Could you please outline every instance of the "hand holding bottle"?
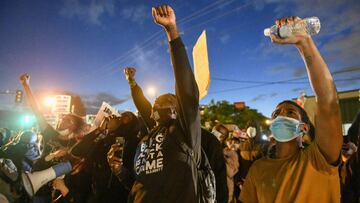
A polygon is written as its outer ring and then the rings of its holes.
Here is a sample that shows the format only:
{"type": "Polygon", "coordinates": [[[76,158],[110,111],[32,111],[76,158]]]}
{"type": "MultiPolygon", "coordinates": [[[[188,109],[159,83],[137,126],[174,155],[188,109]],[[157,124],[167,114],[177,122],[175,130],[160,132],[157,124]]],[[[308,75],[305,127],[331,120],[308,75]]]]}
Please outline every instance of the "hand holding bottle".
{"type": "Polygon", "coordinates": [[[320,22],[317,17],[313,17],[302,19],[298,17],[293,16],[289,17],[286,17],[276,20],[276,24],[270,28],[264,29],[264,36],[270,36],[273,43],[282,44],[299,44],[307,39],[312,38],[309,36],[317,34],[320,30],[320,22]]]}

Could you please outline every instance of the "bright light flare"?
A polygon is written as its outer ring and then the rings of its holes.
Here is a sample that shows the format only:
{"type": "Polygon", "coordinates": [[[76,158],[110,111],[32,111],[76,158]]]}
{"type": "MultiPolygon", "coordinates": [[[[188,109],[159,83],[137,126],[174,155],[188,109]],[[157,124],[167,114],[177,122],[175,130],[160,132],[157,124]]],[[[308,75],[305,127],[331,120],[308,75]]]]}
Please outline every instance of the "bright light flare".
{"type": "Polygon", "coordinates": [[[153,87],[151,86],[147,88],[147,92],[149,96],[155,97],[156,93],[156,89],[153,87]]]}
{"type": "Polygon", "coordinates": [[[36,119],[34,115],[24,115],[20,117],[20,124],[23,126],[28,127],[33,125],[36,121],[36,119]]]}
{"type": "Polygon", "coordinates": [[[271,121],[272,120],[269,119],[265,120],[265,124],[268,125],[272,124],[271,123],[271,121]]]}
{"type": "Polygon", "coordinates": [[[31,122],[31,117],[27,115],[24,117],[24,122],[27,124],[31,122]]]}
{"type": "Polygon", "coordinates": [[[44,104],[48,107],[52,107],[56,105],[56,99],[53,97],[46,97],[44,100],[44,104]]]}

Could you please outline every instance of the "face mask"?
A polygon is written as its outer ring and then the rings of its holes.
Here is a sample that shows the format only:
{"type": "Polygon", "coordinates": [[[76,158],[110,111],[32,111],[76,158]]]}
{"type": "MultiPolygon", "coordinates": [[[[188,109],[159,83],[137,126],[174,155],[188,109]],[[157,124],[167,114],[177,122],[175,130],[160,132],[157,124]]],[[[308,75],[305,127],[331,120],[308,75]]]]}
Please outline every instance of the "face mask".
{"type": "Polygon", "coordinates": [[[348,148],[346,152],[344,153],[349,156],[350,156],[354,153],[357,152],[357,146],[351,142],[350,142],[346,144],[346,148],[348,148]]]}
{"type": "Polygon", "coordinates": [[[36,136],[37,139],[31,142],[26,145],[28,147],[26,147],[27,149],[25,153],[25,157],[32,161],[34,161],[40,158],[42,154],[43,148],[43,140],[41,136],[36,136]]]}
{"type": "Polygon", "coordinates": [[[29,144],[28,149],[25,154],[25,157],[32,161],[34,161],[40,158],[42,153],[41,152],[40,146],[37,144],[29,144]]]}
{"type": "Polygon", "coordinates": [[[151,117],[153,119],[157,122],[164,124],[170,123],[168,122],[171,120],[175,120],[177,116],[176,117],[176,113],[175,109],[168,107],[166,108],[158,108],[154,109],[152,114],[151,117]]]}
{"type": "Polygon", "coordinates": [[[152,116],[151,114],[151,118],[155,120],[155,121],[159,121],[160,117],[158,111],[153,111],[152,116]]]}
{"type": "Polygon", "coordinates": [[[294,139],[297,137],[302,136],[302,131],[301,133],[300,127],[301,123],[297,120],[292,118],[281,116],[277,116],[272,122],[270,128],[275,140],[279,142],[286,142],[294,139]]]}
{"type": "Polygon", "coordinates": [[[171,119],[176,119],[177,118],[177,114],[176,114],[175,110],[172,110],[171,116],[170,114],[171,119]]]}
{"type": "Polygon", "coordinates": [[[250,138],[254,138],[256,135],[256,128],[252,127],[248,127],[246,132],[247,134],[250,138]]]}
{"type": "Polygon", "coordinates": [[[354,150],[352,149],[348,149],[350,150],[346,151],[347,156],[348,155],[352,155],[354,152],[354,150]]]}

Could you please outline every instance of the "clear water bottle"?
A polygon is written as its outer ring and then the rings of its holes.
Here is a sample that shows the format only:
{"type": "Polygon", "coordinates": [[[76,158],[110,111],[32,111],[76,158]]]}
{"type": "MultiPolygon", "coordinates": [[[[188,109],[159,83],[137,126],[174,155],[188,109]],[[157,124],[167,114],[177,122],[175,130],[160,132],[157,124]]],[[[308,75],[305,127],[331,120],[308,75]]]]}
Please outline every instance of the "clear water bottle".
{"type": "Polygon", "coordinates": [[[318,17],[309,17],[301,20],[292,25],[284,25],[280,27],[276,26],[278,25],[273,25],[273,26],[264,30],[264,35],[266,36],[275,35],[281,38],[287,38],[294,35],[315,35],[319,33],[321,26],[320,21],[318,17]]]}

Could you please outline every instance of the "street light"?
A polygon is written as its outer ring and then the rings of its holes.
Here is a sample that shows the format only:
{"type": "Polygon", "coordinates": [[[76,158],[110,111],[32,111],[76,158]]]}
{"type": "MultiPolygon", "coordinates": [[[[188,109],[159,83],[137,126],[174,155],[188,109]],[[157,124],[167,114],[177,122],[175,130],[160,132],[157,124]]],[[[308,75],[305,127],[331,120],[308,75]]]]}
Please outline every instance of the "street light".
{"type": "Polygon", "coordinates": [[[31,127],[36,121],[36,119],[34,115],[33,115],[25,114],[27,115],[22,115],[20,118],[20,125],[24,127],[31,127]]]}
{"type": "Polygon", "coordinates": [[[56,104],[56,99],[53,97],[46,97],[44,100],[44,102],[45,106],[50,107],[54,107],[56,104]]]}
{"type": "Polygon", "coordinates": [[[270,119],[266,119],[265,122],[266,125],[270,125],[271,124],[271,120],[270,119]]]}
{"type": "Polygon", "coordinates": [[[147,88],[147,92],[149,96],[154,97],[156,96],[156,89],[154,87],[150,86],[147,88]]]}

